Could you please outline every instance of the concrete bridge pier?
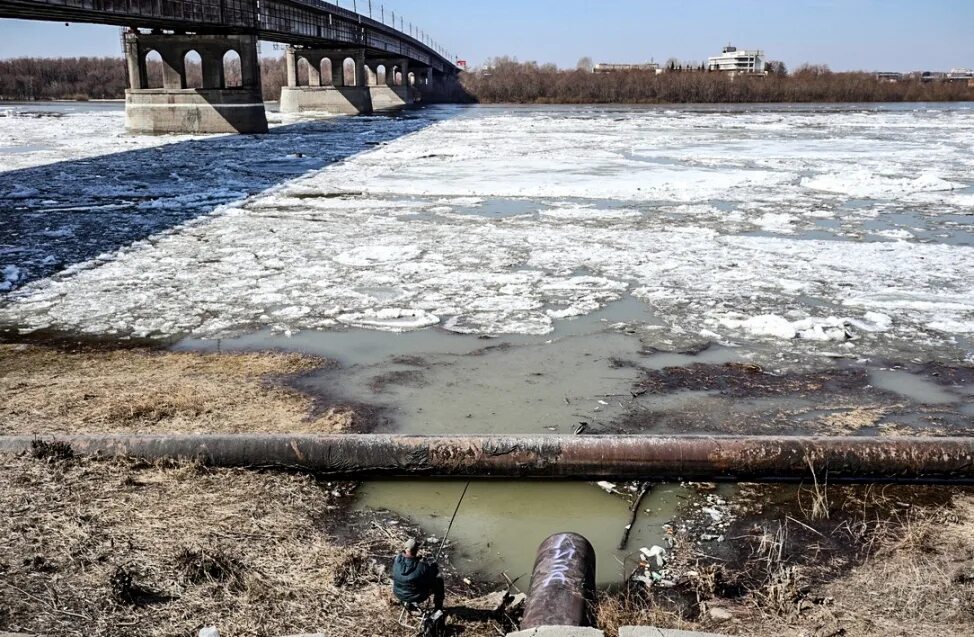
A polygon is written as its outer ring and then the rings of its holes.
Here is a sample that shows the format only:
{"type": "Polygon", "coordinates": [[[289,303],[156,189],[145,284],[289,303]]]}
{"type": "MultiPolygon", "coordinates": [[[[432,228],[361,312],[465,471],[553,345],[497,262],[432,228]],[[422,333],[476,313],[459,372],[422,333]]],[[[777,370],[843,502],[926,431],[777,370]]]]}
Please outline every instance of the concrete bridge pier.
{"type": "Polygon", "coordinates": [[[257,44],[257,37],[250,35],[193,35],[147,34],[133,31],[126,34],[124,44],[129,76],[129,88],[126,92],[126,127],[130,132],[154,134],[176,133],[267,133],[268,127],[262,96],[257,44]],[[195,51],[201,60],[202,86],[189,87],[186,56],[195,51]],[[161,86],[150,86],[150,63],[146,59],[155,51],[163,61],[161,86]],[[239,77],[228,78],[227,61],[233,51],[239,59],[239,77]]]}
{"type": "Polygon", "coordinates": [[[319,49],[288,47],[286,52],[287,86],[282,88],[281,103],[281,112],[292,114],[317,112],[348,115],[367,114],[373,111],[370,87],[370,71],[367,64],[364,49],[319,49]],[[306,85],[301,81],[306,74],[306,85]]]}
{"type": "Polygon", "coordinates": [[[386,112],[400,110],[414,104],[414,92],[409,80],[410,64],[408,59],[398,58],[371,58],[368,62],[377,79],[370,84],[371,99],[375,111],[386,112]],[[382,66],[385,70],[384,82],[380,82],[377,69],[382,66]]]}
{"type": "Polygon", "coordinates": [[[431,94],[431,90],[433,83],[433,78],[434,70],[430,67],[413,67],[408,76],[409,85],[412,92],[412,102],[417,103],[424,102],[431,94]]]}

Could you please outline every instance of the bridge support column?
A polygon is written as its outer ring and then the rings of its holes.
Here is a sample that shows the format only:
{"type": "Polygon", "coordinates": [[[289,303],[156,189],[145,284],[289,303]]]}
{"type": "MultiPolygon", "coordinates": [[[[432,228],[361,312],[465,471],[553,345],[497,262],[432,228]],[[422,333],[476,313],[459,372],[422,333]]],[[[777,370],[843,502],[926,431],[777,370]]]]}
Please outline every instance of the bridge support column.
{"type": "Polygon", "coordinates": [[[411,84],[412,96],[413,103],[427,102],[434,94],[432,88],[433,69],[430,67],[414,67],[411,72],[414,76],[411,84]]]}
{"type": "Polygon", "coordinates": [[[332,78],[331,85],[335,88],[340,88],[345,86],[345,58],[341,57],[330,57],[332,78]]]}
{"type": "Polygon", "coordinates": [[[373,108],[368,84],[364,50],[329,50],[289,47],[287,53],[288,75],[288,86],[282,89],[281,102],[281,112],[290,114],[309,113],[322,113],[352,115],[372,113],[373,108]],[[309,62],[309,86],[299,86],[297,68],[301,58],[309,62]],[[324,59],[330,60],[331,70],[331,86],[322,86],[321,64],[324,59]],[[355,63],[355,72],[353,82],[347,84],[345,76],[345,63],[350,57],[355,63]]]}
{"type": "Polygon", "coordinates": [[[268,127],[262,96],[256,36],[240,35],[153,35],[131,32],[125,35],[125,50],[129,75],[129,88],[126,92],[126,127],[130,132],[155,134],[178,133],[267,133],[268,127]],[[203,88],[187,88],[186,55],[193,51],[199,54],[202,65],[203,88]],[[234,50],[240,57],[241,86],[227,88],[224,67],[224,55],[234,50]],[[163,87],[150,87],[147,54],[156,51],[162,59],[163,87]]]}
{"type": "Polygon", "coordinates": [[[394,58],[392,59],[371,59],[370,61],[376,68],[380,65],[384,65],[386,69],[385,83],[376,83],[370,87],[372,103],[375,111],[395,111],[411,106],[414,102],[414,94],[408,81],[409,63],[408,59],[394,58]],[[401,74],[402,82],[398,81],[397,76],[401,74]]]}

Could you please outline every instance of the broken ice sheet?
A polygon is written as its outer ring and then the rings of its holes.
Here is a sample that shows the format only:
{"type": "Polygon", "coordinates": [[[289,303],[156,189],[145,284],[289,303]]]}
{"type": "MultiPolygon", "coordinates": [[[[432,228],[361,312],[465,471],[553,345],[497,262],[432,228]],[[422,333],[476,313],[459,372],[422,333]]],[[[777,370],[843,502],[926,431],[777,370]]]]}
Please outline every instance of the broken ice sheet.
{"type": "Polygon", "coordinates": [[[631,294],[648,304],[669,335],[701,335],[720,342],[767,341],[780,348],[827,348],[840,341],[862,353],[893,346],[905,352],[939,350],[952,358],[974,320],[974,249],[954,243],[922,242],[895,228],[865,230],[862,220],[883,221],[887,209],[867,201],[852,208],[870,213],[843,217],[844,235],[806,237],[821,219],[841,215],[853,197],[911,201],[917,215],[932,222],[948,214],[967,214],[972,164],[962,139],[974,133],[974,110],[960,106],[930,112],[891,108],[835,110],[810,108],[778,110],[583,109],[571,116],[545,109],[474,109],[217,211],[209,217],[7,294],[0,303],[0,322],[28,328],[50,327],[92,333],[219,337],[266,327],[288,332],[346,325],[388,330],[420,329],[434,325],[472,334],[546,334],[560,321],[587,314],[631,294]],[[875,243],[847,240],[855,232],[895,238],[875,243]],[[493,218],[482,211],[506,207],[528,212],[493,218]]]}

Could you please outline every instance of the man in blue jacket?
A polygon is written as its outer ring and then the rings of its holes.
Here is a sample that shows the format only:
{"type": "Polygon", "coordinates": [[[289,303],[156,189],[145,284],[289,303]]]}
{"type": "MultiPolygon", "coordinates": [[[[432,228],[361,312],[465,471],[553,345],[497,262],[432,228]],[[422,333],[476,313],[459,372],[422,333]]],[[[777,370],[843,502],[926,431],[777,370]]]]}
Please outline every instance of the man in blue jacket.
{"type": "Polygon", "coordinates": [[[397,599],[404,603],[421,604],[432,596],[435,609],[442,611],[445,597],[445,588],[444,581],[439,572],[439,567],[435,562],[422,560],[419,556],[420,542],[415,539],[411,539],[406,542],[403,552],[394,559],[392,571],[393,587],[393,592],[397,599]]]}

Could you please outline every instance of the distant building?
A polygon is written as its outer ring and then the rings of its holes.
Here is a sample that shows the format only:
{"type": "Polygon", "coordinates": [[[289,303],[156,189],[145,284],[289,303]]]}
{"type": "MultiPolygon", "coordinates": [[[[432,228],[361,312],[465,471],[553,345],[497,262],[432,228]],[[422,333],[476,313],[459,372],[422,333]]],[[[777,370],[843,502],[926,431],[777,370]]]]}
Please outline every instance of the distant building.
{"type": "Polygon", "coordinates": [[[766,64],[764,51],[758,50],[739,50],[735,47],[729,45],[723,49],[721,55],[709,58],[708,70],[739,74],[766,74],[766,64]]]}
{"type": "Polygon", "coordinates": [[[893,83],[901,82],[904,78],[904,74],[897,72],[877,72],[875,76],[877,80],[893,83]]]}
{"type": "Polygon", "coordinates": [[[969,82],[970,80],[974,80],[974,70],[960,68],[956,68],[947,73],[945,79],[949,81],[960,81],[969,82]]]}
{"type": "Polygon", "coordinates": [[[648,63],[634,64],[602,63],[594,65],[593,73],[609,73],[624,72],[639,71],[659,73],[660,69],[659,65],[653,62],[648,63]]]}

